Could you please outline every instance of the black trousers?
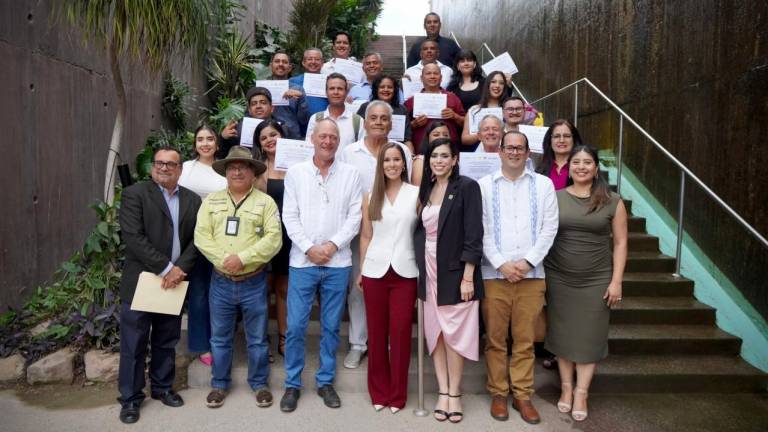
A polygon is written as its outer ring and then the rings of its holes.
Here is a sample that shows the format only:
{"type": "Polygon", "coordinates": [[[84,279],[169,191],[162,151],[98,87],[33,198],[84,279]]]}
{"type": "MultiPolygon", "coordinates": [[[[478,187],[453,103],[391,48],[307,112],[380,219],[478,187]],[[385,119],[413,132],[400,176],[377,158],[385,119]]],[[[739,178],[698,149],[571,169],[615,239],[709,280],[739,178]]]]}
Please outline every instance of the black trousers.
{"type": "Polygon", "coordinates": [[[177,316],[136,311],[131,310],[129,303],[123,302],[121,307],[120,326],[120,359],[118,381],[120,396],[118,400],[122,404],[136,401],[141,402],[145,397],[143,390],[146,382],[145,372],[148,341],[151,346],[151,358],[149,372],[152,394],[159,394],[171,389],[175,376],[175,348],[180,338],[181,330],[181,316],[177,316]]]}

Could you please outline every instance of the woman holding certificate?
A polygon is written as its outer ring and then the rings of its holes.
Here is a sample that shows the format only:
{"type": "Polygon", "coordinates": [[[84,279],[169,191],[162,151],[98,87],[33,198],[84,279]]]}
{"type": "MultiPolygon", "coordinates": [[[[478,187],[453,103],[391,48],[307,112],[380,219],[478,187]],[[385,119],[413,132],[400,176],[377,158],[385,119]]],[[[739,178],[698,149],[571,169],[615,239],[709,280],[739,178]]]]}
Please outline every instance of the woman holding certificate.
{"type": "Polygon", "coordinates": [[[508,90],[506,79],[503,73],[499,71],[494,71],[485,79],[481,98],[478,104],[473,106],[468,109],[466,119],[461,137],[461,142],[466,151],[474,151],[480,140],[478,133],[479,125],[480,121],[488,114],[494,115],[494,110],[485,110],[489,108],[495,108],[496,115],[501,119],[503,118],[501,103],[503,99],[507,96],[508,90]]]}
{"type": "MultiPolygon", "coordinates": [[[[277,140],[284,137],[284,129],[277,121],[269,119],[261,122],[254,131],[253,148],[254,158],[262,160],[267,165],[266,176],[266,192],[276,203],[280,212],[282,211],[285,171],[279,171],[275,169],[275,159],[277,144],[277,140]]],[[[279,336],[277,350],[278,354],[284,357],[285,343],[285,335],[287,327],[287,308],[288,268],[289,254],[291,247],[291,242],[283,224],[282,229],[282,246],[279,252],[271,261],[271,286],[276,295],[276,311],[279,336]]]]}
{"type": "Polygon", "coordinates": [[[461,400],[461,382],[465,357],[476,362],[479,357],[479,302],[484,296],[480,267],[483,251],[482,199],[479,186],[475,181],[458,173],[458,157],[449,139],[439,139],[432,142],[425,155],[429,155],[419,193],[419,212],[421,223],[417,224],[414,236],[415,255],[419,270],[418,297],[424,302],[424,329],[428,348],[433,360],[439,388],[438,399],[434,412],[435,420],[457,423],[463,419],[461,400]]]}
{"type": "Polygon", "coordinates": [[[406,155],[401,145],[391,142],[384,145],[378,154],[373,185],[370,195],[363,198],[363,208],[360,243],[361,278],[357,281],[364,294],[368,333],[368,388],[375,411],[379,411],[388,405],[392,413],[396,413],[405,406],[407,397],[409,364],[411,352],[411,332],[413,308],[416,296],[416,279],[418,272],[414,254],[413,232],[418,220],[417,209],[419,188],[407,182],[406,155]]]}
{"type": "MultiPolygon", "coordinates": [[[[373,81],[372,86],[371,101],[377,100],[381,100],[389,103],[393,111],[393,115],[405,116],[405,121],[404,134],[402,139],[397,139],[400,137],[392,137],[393,140],[401,142],[406,145],[413,155],[414,147],[412,141],[412,133],[410,125],[411,117],[406,107],[400,103],[400,90],[398,81],[388,74],[381,74],[373,81]]],[[[370,102],[365,102],[360,107],[357,113],[361,118],[365,118],[366,110],[370,102]]]]}

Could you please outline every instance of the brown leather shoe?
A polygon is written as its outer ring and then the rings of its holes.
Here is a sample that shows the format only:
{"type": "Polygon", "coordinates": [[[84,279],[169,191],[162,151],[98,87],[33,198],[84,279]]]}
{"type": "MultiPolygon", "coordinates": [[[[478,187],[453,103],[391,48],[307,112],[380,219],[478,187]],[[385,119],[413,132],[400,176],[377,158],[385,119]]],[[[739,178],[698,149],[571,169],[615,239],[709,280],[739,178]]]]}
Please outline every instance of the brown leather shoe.
{"type": "Polygon", "coordinates": [[[508,401],[507,396],[495,395],[492,398],[490,413],[495,420],[504,421],[508,420],[509,416],[508,409],[508,401]]]}
{"type": "Polygon", "coordinates": [[[541,420],[539,415],[537,411],[530,400],[525,400],[513,399],[512,405],[515,410],[519,411],[522,419],[526,422],[530,424],[538,424],[541,420]]]}

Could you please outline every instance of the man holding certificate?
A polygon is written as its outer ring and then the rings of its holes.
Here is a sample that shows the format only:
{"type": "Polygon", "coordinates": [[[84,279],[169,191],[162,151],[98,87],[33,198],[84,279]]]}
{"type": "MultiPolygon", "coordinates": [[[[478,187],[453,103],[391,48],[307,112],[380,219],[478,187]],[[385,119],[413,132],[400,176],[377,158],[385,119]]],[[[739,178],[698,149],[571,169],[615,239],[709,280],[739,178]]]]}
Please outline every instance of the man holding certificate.
{"type": "Polygon", "coordinates": [[[324,111],[327,107],[328,103],[323,91],[322,97],[308,95],[304,87],[305,74],[315,74],[319,75],[323,64],[323,55],[321,50],[317,48],[310,48],[305,50],[303,54],[302,65],[305,73],[300,75],[295,76],[289,79],[289,84],[293,87],[300,87],[305,93],[305,97],[307,102],[308,110],[310,116],[318,112],[324,111]]]}
{"type": "MultiPolygon", "coordinates": [[[[289,78],[293,67],[289,55],[283,52],[277,52],[273,54],[270,64],[272,75],[269,81],[274,81],[282,84],[283,94],[278,94],[272,93],[274,104],[273,117],[283,124],[283,128],[290,134],[292,138],[298,139],[306,133],[307,124],[310,116],[307,100],[301,87],[294,84],[290,84],[289,78]]],[[[262,83],[257,82],[257,87],[262,83]]]]}
{"type": "Polygon", "coordinates": [[[180,153],[176,149],[162,148],[154,153],[151,171],[152,181],[142,182],[123,190],[119,220],[123,240],[126,246],[124,266],[120,283],[121,312],[120,317],[120,335],[121,339],[118,384],[120,395],[118,399],[122,406],[119,417],[123,423],[134,423],[139,420],[141,405],[144,399],[145,370],[148,341],[151,346],[151,360],[149,371],[152,398],[172,407],[181,407],[184,403],[183,399],[172,390],[175,374],[175,349],[181,334],[181,316],[139,311],[131,308],[140,272],[149,272],[162,277],[160,289],[175,289],[191,270],[198,256],[193,241],[197,213],[201,199],[193,192],[177,185],[182,169],[180,153]]]}

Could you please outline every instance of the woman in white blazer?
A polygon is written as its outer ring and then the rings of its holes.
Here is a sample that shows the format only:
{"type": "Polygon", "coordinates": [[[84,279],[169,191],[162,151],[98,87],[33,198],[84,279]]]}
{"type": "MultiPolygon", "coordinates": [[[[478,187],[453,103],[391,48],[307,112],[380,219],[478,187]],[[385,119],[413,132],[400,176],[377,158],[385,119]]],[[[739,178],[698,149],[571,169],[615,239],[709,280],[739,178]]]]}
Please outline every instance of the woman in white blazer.
{"type": "Polygon", "coordinates": [[[419,188],[408,183],[405,156],[401,146],[395,143],[387,143],[378,154],[374,183],[370,195],[363,198],[363,211],[360,240],[361,277],[358,282],[364,294],[368,328],[368,389],[375,410],[379,411],[388,406],[393,414],[405,407],[407,397],[409,364],[411,352],[411,334],[413,310],[416,297],[416,279],[418,272],[414,254],[413,233],[418,220],[417,207],[419,188]]]}

